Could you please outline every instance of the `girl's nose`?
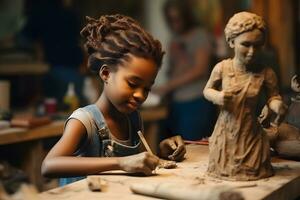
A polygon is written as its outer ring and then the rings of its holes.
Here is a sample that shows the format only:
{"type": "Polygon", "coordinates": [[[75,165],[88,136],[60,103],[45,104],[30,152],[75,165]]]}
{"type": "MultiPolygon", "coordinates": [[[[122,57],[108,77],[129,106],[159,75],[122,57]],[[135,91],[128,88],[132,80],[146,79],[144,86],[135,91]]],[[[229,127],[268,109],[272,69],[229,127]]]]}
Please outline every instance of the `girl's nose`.
{"type": "Polygon", "coordinates": [[[138,89],[133,93],[133,97],[137,100],[136,101],[140,102],[140,103],[145,101],[147,96],[146,91],[145,93],[144,89],[138,89]]]}

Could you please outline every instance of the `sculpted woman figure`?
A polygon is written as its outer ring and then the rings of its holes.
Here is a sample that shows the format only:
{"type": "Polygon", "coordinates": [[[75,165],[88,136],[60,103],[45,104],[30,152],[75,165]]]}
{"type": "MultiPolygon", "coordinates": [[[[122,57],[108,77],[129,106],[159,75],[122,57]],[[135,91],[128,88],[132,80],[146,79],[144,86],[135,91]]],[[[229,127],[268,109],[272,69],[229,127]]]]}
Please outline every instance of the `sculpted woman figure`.
{"type": "Polygon", "coordinates": [[[262,48],[266,39],[266,26],[262,18],[255,14],[247,12],[241,12],[234,15],[227,24],[225,30],[226,39],[229,45],[234,51],[234,57],[219,62],[214,68],[204,90],[204,94],[207,99],[220,106],[220,113],[208,145],[210,145],[208,174],[215,177],[228,180],[255,180],[268,177],[273,175],[273,171],[270,160],[269,147],[269,142],[266,134],[258,121],[255,113],[260,92],[266,91],[268,107],[278,115],[283,115],[286,109],[278,90],[277,83],[277,79],[273,70],[269,67],[263,66],[258,58],[259,52],[262,48]]]}

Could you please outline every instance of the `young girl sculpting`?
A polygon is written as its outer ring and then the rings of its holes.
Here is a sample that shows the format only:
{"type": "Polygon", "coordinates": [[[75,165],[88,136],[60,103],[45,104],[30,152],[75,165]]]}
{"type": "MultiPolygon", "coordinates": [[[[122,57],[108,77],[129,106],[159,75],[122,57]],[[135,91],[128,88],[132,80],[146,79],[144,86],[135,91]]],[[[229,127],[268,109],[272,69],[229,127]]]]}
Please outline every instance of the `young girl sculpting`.
{"type": "Polygon", "coordinates": [[[271,176],[273,172],[270,160],[269,150],[269,142],[266,134],[259,123],[255,114],[259,93],[266,89],[268,98],[267,104],[272,111],[279,115],[283,115],[286,108],[278,92],[277,81],[274,71],[270,67],[262,66],[257,58],[259,51],[263,46],[266,36],[266,28],[263,19],[255,14],[247,12],[241,12],[236,14],[231,18],[226,26],[225,31],[226,40],[234,51],[234,57],[231,59],[223,60],[215,66],[204,90],[204,94],[207,99],[220,106],[220,113],[213,133],[210,139],[209,150],[209,159],[208,174],[222,179],[233,180],[254,180],[271,176]]]}
{"type": "MultiPolygon", "coordinates": [[[[87,17],[88,23],[80,33],[87,39],[85,46],[89,55],[88,66],[91,70],[98,73],[104,84],[103,92],[96,103],[76,110],[68,119],[66,123],[63,135],[56,145],[54,146],[44,160],[42,167],[42,171],[43,175],[51,177],[61,177],[84,176],[91,174],[97,174],[104,171],[111,170],[123,170],[127,172],[140,172],[150,176],[158,164],[159,159],[155,156],[145,152],[141,153],[141,144],[137,132],[143,129],[141,118],[137,110],[141,104],[145,101],[157,75],[164,53],[162,50],[160,42],[156,40],[139,25],[136,21],[129,17],[121,15],[101,16],[98,20],[87,17]]],[[[176,160],[182,160],[185,153],[185,148],[182,139],[178,136],[163,140],[160,145],[161,149],[161,155],[176,160]]],[[[78,179],[78,177],[73,178],[63,179],[61,184],[65,184],[78,179]]]]}

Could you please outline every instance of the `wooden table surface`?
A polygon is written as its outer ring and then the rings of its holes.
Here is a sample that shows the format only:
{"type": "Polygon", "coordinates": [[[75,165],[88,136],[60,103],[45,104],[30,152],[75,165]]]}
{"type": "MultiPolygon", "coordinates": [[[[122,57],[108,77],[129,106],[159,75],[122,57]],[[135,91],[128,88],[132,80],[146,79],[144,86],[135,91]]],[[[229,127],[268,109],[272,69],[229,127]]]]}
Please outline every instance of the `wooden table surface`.
{"type": "Polygon", "coordinates": [[[107,189],[103,192],[92,192],[88,190],[88,187],[85,179],[62,187],[53,189],[39,194],[40,199],[45,200],[55,199],[60,200],[99,199],[131,199],[135,200],[142,199],[154,199],[156,198],[133,194],[130,190],[130,184],[148,184],[169,182],[174,183],[178,183],[178,188],[180,188],[182,184],[196,184],[209,187],[216,186],[231,186],[241,193],[246,200],[254,200],[258,199],[273,200],[279,200],[294,199],[300,196],[300,162],[278,159],[271,163],[274,167],[276,175],[269,178],[256,181],[233,182],[220,180],[209,177],[205,173],[208,161],[208,146],[200,145],[187,145],[187,151],[186,160],[178,164],[177,169],[159,169],[156,171],[157,175],[148,177],[140,177],[130,176],[124,172],[117,171],[113,171],[109,173],[105,173],[99,176],[108,183],[107,189]]]}

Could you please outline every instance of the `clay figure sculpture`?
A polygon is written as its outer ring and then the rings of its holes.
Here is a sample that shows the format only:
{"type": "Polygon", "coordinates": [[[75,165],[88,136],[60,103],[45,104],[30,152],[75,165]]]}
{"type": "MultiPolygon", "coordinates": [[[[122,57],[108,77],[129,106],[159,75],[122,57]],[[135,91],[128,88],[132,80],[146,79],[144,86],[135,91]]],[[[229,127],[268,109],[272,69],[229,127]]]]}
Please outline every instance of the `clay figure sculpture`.
{"type": "Polygon", "coordinates": [[[237,181],[255,180],[272,176],[274,174],[270,160],[270,147],[267,135],[259,122],[255,113],[260,93],[266,91],[268,107],[275,113],[280,116],[284,115],[286,108],[278,91],[276,75],[271,68],[261,64],[258,58],[259,53],[263,46],[266,39],[266,27],[265,23],[261,17],[255,14],[247,12],[239,12],[230,19],[225,28],[225,33],[226,39],[229,45],[234,51],[234,57],[222,61],[216,64],[204,89],[204,94],[207,99],[220,107],[220,112],[212,135],[209,139],[209,154],[208,175],[222,179],[237,181]]]}

